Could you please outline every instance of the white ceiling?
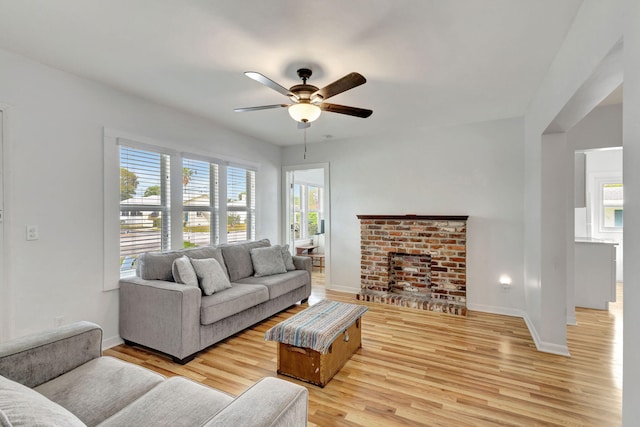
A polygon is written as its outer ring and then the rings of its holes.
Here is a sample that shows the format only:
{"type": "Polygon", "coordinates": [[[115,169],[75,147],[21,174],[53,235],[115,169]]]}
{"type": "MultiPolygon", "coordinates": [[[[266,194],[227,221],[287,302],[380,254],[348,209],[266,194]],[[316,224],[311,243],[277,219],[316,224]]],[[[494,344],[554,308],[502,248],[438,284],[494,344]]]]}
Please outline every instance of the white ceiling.
{"type": "Polygon", "coordinates": [[[280,145],[301,144],[303,136],[284,108],[236,114],[234,108],[287,102],[287,98],[243,76],[244,70],[258,71],[286,87],[299,83],[295,70],[306,65],[315,72],[309,83],[321,87],[352,71],[361,72],[369,81],[364,85],[332,98],[330,102],[372,109],[374,113],[368,120],[326,112],[309,128],[309,142],[320,141],[331,135],[333,140],[379,134],[393,129],[453,124],[521,116],[542,79],[567,32],[582,0],[328,0],[322,1],[300,0],[215,0],[0,0],[0,47],[38,61],[201,116],[245,134],[280,145]]]}

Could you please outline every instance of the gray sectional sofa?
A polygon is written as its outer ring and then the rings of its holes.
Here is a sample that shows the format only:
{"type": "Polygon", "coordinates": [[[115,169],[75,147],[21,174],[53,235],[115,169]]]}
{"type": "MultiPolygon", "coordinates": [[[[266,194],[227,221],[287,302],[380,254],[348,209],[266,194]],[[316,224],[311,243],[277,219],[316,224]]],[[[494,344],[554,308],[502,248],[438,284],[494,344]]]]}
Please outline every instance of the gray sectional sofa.
{"type": "Polygon", "coordinates": [[[263,378],[236,398],[227,394],[182,377],[166,378],[146,369],[115,358],[102,356],[102,331],[99,326],[88,322],[79,322],[74,324],[0,344],[0,427],[35,426],[67,427],[84,426],[154,426],[208,426],[305,426],[307,422],[308,393],[306,388],[275,378],[263,378]]]}
{"type": "Polygon", "coordinates": [[[268,256],[256,258],[257,252],[273,254],[275,249],[267,239],[259,241],[194,248],[177,251],[140,254],[137,261],[136,276],[120,280],[120,335],[128,345],[138,344],[168,354],[178,363],[186,363],[193,359],[196,353],[240,331],[277,313],[300,301],[306,301],[311,293],[311,262],[309,258],[288,255],[283,272],[279,259],[273,259],[268,256]],[[185,255],[192,260],[215,259],[228,279],[231,286],[206,296],[200,287],[181,284],[175,282],[176,266],[174,262],[185,255]]]}

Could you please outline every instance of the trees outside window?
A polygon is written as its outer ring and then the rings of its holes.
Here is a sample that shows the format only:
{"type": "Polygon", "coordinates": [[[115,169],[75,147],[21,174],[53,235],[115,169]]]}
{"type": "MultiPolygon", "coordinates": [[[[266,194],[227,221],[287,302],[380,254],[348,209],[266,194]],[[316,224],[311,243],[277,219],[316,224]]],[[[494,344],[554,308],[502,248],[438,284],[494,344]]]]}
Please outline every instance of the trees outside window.
{"type": "Polygon", "coordinates": [[[135,261],[138,255],[143,252],[168,250],[170,246],[170,237],[169,174],[170,157],[164,154],[121,146],[120,151],[120,251],[121,273],[127,274],[135,269],[135,261]]]}
{"type": "Polygon", "coordinates": [[[294,229],[295,239],[299,240],[311,238],[320,231],[319,226],[320,222],[323,217],[322,210],[322,188],[317,186],[297,183],[294,186],[294,229]]]}
{"type": "Polygon", "coordinates": [[[232,166],[228,166],[226,175],[227,181],[227,242],[233,242],[251,240],[255,239],[255,171],[240,167],[232,166]]]}

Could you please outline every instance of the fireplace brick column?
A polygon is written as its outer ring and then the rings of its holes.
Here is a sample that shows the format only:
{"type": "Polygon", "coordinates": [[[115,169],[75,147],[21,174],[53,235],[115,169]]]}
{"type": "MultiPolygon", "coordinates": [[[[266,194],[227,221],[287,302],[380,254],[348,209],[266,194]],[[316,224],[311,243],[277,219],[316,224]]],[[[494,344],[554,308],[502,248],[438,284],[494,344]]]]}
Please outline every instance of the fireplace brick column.
{"type": "Polygon", "coordinates": [[[466,316],[466,236],[467,216],[429,216],[407,215],[400,216],[380,215],[358,215],[361,226],[361,290],[358,299],[466,316]],[[424,281],[429,292],[423,293],[401,292],[390,287],[389,264],[389,256],[394,253],[402,253],[410,255],[427,255],[431,256],[430,273],[430,280],[424,281]]]}

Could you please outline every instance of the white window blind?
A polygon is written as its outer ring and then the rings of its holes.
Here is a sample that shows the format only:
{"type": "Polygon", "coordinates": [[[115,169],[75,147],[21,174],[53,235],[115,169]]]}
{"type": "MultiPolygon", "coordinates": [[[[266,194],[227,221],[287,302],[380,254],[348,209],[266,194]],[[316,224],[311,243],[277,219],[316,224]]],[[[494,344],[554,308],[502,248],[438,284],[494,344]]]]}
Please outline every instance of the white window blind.
{"type": "Polygon", "coordinates": [[[183,239],[185,248],[219,243],[219,215],[218,178],[219,166],[215,163],[183,158],[183,175],[182,179],[183,189],[183,239]]]}
{"type": "Polygon", "coordinates": [[[129,274],[135,267],[135,261],[138,255],[144,252],[166,250],[170,247],[169,166],[170,157],[165,154],[137,149],[121,145],[120,150],[120,249],[121,275],[129,274]]]}
{"type": "Polygon", "coordinates": [[[235,166],[227,166],[227,242],[233,242],[251,240],[255,240],[255,171],[235,166]]]}

